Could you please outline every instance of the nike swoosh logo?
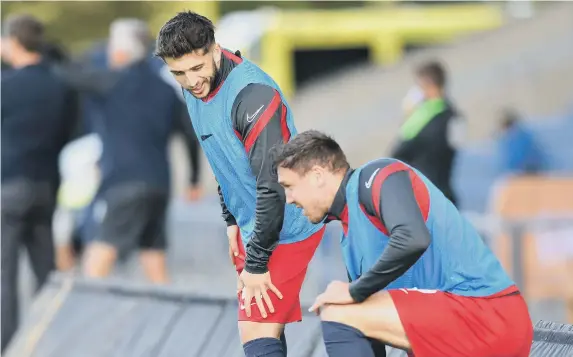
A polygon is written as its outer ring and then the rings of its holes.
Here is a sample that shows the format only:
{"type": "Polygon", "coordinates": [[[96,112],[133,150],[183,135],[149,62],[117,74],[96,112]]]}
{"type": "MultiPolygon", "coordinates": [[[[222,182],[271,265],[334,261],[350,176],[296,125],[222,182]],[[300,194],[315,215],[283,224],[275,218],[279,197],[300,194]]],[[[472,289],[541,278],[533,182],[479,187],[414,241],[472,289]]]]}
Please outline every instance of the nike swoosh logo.
{"type": "Polygon", "coordinates": [[[201,135],[201,140],[204,141],[212,136],[214,134],[209,134],[205,135],[201,135]]]}
{"type": "Polygon", "coordinates": [[[252,122],[259,113],[264,107],[264,105],[262,105],[255,113],[250,116],[249,115],[247,112],[247,119],[246,119],[248,123],[252,122]]]}
{"type": "Polygon", "coordinates": [[[368,181],[365,183],[365,187],[368,189],[370,188],[376,175],[380,169],[381,168],[377,168],[370,177],[368,181]]]}

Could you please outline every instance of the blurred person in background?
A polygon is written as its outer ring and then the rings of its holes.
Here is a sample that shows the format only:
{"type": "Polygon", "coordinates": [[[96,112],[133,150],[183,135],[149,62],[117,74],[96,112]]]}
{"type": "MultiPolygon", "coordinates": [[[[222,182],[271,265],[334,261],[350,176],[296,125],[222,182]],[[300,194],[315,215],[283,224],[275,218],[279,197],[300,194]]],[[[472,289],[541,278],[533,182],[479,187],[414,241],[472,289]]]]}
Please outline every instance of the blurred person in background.
{"type": "Polygon", "coordinates": [[[94,278],[103,278],[110,274],[119,256],[123,256],[137,246],[140,248],[140,260],[146,277],[153,283],[168,283],[166,256],[166,219],[170,190],[170,178],[168,154],[168,143],[175,130],[181,131],[188,135],[193,135],[185,107],[170,86],[152,69],[147,61],[151,39],[147,24],[137,19],[118,19],[111,24],[107,51],[109,69],[72,66],[66,69],[66,78],[78,89],[93,96],[99,113],[93,117],[97,120],[89,125],[102,141],[102,151],[99,163],[101,182],[93,209],[95,220],[101,220],[101,224],[85,251],[83,269],[86,276],[94,278]]]}
{"type": "Polygon", "coordinates": [[[500,135],[498,145],[499,154],[501,159],[501,169],[503,173],[520,174],[536,174],[543,170],[544,164],[544,156],[542,151],[535,141],[533,134],[525,126],[516,112],[507,108],[502,114],[501,119],[500,135]]]}
{"type": "Polygon", "coordinates": [[[432,61],[423,64],[415,70],[416,86],[409,91],[403,103],[407,118],[400,130],[399,141],[392,151],[391,156],[405,162],[419,170],[425,175],[456,205],[456,199],[451,182],[453,162],[457,151],[465,136],[466,121],[461,118],[453,105],[446,96],[447,75],[443,65],[437,62],[432,61]]]}
{"type": "Polygon", "coordinates": [[[245,356],[282,357],[288,355],[284,331],[285,324],[302,320],[300,292],[308,266],[324,233],[323,224],[313,224],[306,219],[299,208],[285,204],[284,191],[277,181],[269,151],[275,145],[289,140],[296,132],[292,113],[277,84],[262,70],[236,53],[225,50],[216,42],[213,22],[194,12],[180,12],[163,25],[157,39],[156,54],[165,61],[171,73],[182,87],[194,128],[218,182],[223,216],[228,226],[229,254],[239,276],[237,291],[239,303],[239,328],[245,356]]]}
{"type": "MultiPolygon", "coordinates": [[[[201,161],[201,148],[196,137],[186,110],[176,129],[180,134],[186,146],[190,167],[189,181],[186,188],[184,197],[189,201],[196,201],[202,197],[203,191],[200,183],[201,161]]],[[[103,69],[109,68],[108,44],[108,40],[97,42],[82,58],[82,61],[89,63],[91,67],[103,69]]],[[[157,72],[159,76],[172,86],[184,106],[185,101],[180,86],[170,73],[162,60],[154,56],[151,50],[149,50],[147,61],[153,70],[157,72]]],[[[86,118],[87,124],[86,128],[89,132],[89,124],[98,121],[97,116],[102,114],[97,109],[97,101],[95,97],[89,93],[83,93],[83,113],[86,118]]],[[[155,44],[150,43],[150,48],[155,44]]]]}
{"type": "Polygon", "coordinates": [[[4,350],[18,326],[18,289],[17,284],[20,248],[24,246],[28,253],[39,290],[54,267],[54,246],[52,234],[52,219],[59,182],[58,155],[69,138],[76,119],[75,94],[57,76],[43,55],[45,42],[43,24],[33,17],[26,15],[12,15],[4,21],[2,39],[2,59],[13,68],[2,76],[1,109],[2,136],[1,149],[1,199],[2,203],[1,220],[2,237],[1,241],[2,289],[1,311],[2,315],[2,350],[4,350]]]}
{"type": "MultiPolygon", "coordinates": [[[[81,143],[85,142],[81,138],[85,133],[84,121],[80,111],[84,103],[78,106],[78,112],[70,132],[69,143],[62,149],[59,159],[60,185],[58,191],[53,223],[54,227],[55,257],[56,268],[60,271],[66,271],[74,267],[75,262],[82,250],[82,242],[78,234],[78,227],[82,225],[85,210],[80,208],[80,203],[88,203],[93,190],[94,179],[90,176],[85,174],[85,164],[86,159],[82,160],[77,152],[82,152],[81,143]],[[75,159],[73,163],[69,162],[71,156],[75,159]],[[69,154],[72,150],[75,154],[69,154]]],[[[52,41],[45,44],[42,53],[45,61],[49,63],[56,69],[56,73],[61,73],[57,69],[66,66],[71,59],[65,48],[52,41]]],[[[92,141],[98,139],[92,137],[92,141]]]]}
{"type": "Polygon", "coordinates": [[[59,158],[59,167],[61,178],[61,182],[58,193],[57,205],[54,215],[54,234],[56,249],[56,268],[61,271],[68,271],[74,268],[82,253],[84,244],[82,234],[91,214],[90,209],[100,183],[99,161],[101,157],[102,145],[98,134],[88,134],[74,139],[63,148],[59,158]]]}

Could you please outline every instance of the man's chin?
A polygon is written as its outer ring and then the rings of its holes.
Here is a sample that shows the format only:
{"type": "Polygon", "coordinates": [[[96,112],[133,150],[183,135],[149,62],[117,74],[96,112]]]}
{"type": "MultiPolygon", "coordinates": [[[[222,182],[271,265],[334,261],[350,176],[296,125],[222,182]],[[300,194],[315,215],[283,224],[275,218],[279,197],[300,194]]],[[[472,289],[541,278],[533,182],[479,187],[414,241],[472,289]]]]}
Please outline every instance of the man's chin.
{"type": "Polygon", "coordinates": [[[195,92],[191,90],[187,90],[191,95],[197,99],[202,99],[206,98],[209,94],[209,88],[206,88],[206,89],[200,92],[195,92]]]}
{"type": "Polygon", "coordinates": [[[198,99],[203,99],[207,97],[208,93],[195,93],[191,91],[188,92],[195,98],[198,99]]]}
{"type": "Polygon", "coordinates": [[[307,217],[311,223],[316,224],[321,223],[323,219],[323,217],[318,218],[316,217],[307,217]]]}

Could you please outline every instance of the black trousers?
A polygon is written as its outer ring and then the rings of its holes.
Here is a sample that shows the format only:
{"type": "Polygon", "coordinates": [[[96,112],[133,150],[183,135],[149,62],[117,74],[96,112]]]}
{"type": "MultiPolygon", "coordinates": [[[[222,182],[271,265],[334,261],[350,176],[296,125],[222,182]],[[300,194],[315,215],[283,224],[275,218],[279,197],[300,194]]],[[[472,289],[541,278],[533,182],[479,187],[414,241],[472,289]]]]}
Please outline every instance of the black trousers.
{"type": "Polygon", "coordinates": [[[52,184],[34,182],[23,179],[2,183],[1,188],[1,280],[1,350],[4,351],[18,327],[19,320],[18,273],[20,251],[21,247],[25,248],[28,254],[36,280],[36,293],[46,281],[51,271],[55,268],[54,257],[54,247],[52,231],[52,218],[55,206],[55,191],[52,184]]]}

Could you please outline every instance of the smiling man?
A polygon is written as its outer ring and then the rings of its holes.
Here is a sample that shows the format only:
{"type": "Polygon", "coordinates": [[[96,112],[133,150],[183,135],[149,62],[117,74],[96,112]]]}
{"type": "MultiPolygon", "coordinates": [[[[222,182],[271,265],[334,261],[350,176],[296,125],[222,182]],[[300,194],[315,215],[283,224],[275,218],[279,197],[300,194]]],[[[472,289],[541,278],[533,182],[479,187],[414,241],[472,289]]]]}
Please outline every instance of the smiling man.
{"type": "Polygon", "coordinates": [[[193,126],[218,182],[223,215],[228,227],[227,232],[230,249],[230,257],[239,275],[239,328],[246,356],[286,357],[284,324],[302,320],[299,295],[308,265],[324,232],[323,224],[313,224],[301,214],[301,210],[292,205],[285,205],[284,191],[277,181],[268,152],[274,145],[288,141],[295,132],[292,113],[276,83],[254,64],[222,48],[215,41],[213,24],[209,19],[192,12],[180,12],[161,28],[157,41],[156,55],[162,58],[182,88],[193,126]]]}
{"type": "Polygon", "coordinates": [[[285,188],[287,202],[302,207],[311,221],[341,220],[344,235],[341,242],[345,263],[352,283],[332,282],[324,293],[318,296],[311,310],[320,311],[324,340],[329,357],[375,357],[369,338],[411,352],[417,357],[503,356],[524,357],[529,355],[533,330],[526,303],[514,283],[507,275],[494,255],[485,245],[475,229],[463,218],[451,202],[425,176],[398,160],[385,158],[372,161],[356,169],[351,169],[342,150],[334,140],[319,132],[307,131],[296,136],[289,143],[276,147],[275,152],[279,181],[285,188]]]}

